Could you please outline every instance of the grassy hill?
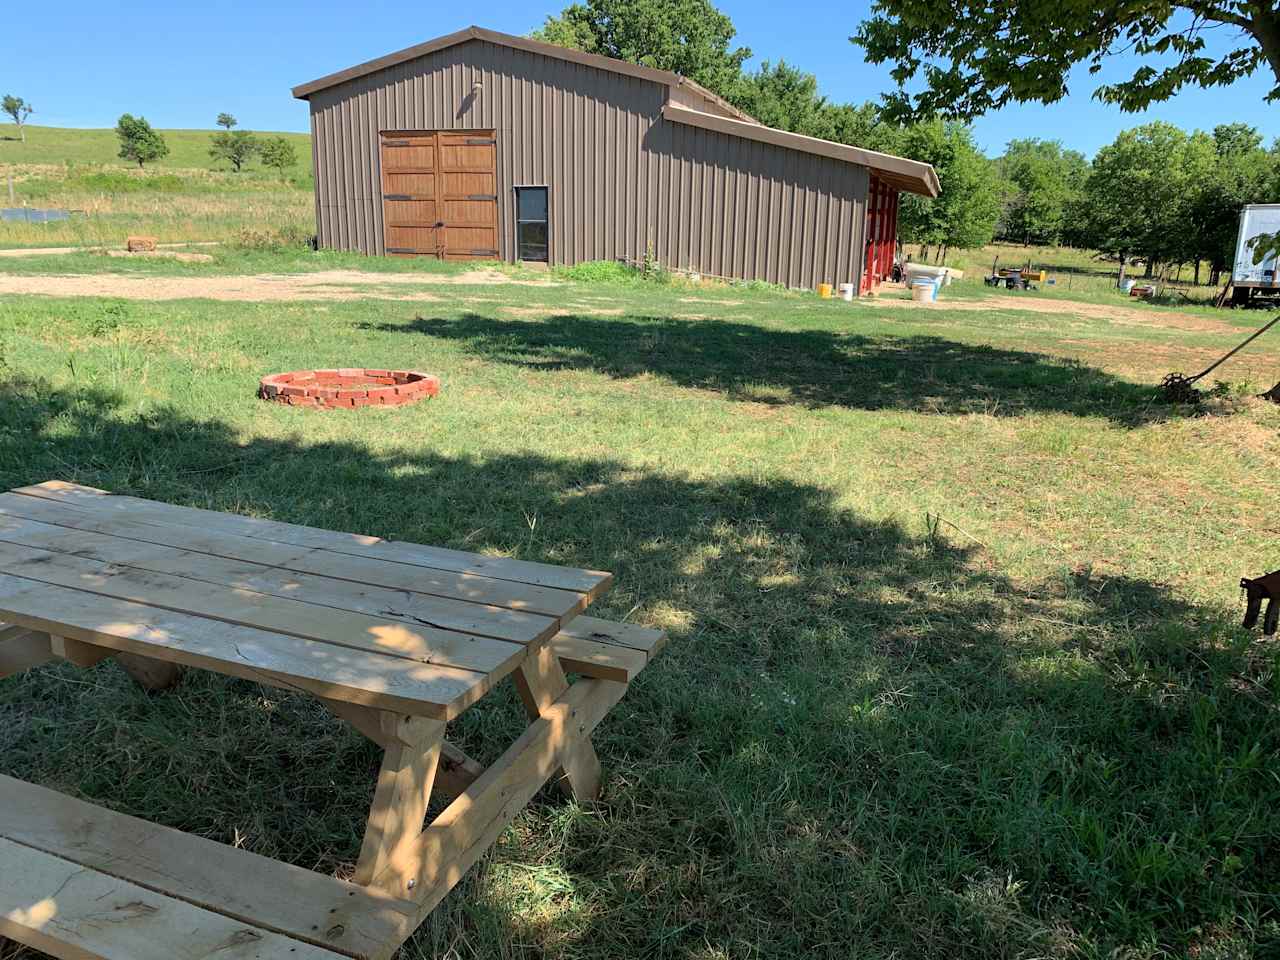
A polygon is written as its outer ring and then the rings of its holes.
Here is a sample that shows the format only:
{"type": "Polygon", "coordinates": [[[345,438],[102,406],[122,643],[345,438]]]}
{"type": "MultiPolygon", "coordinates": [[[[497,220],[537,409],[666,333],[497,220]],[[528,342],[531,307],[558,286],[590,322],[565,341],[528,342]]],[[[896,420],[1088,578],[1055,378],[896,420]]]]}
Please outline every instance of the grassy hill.
{"type": "Polygon", "coordinates": [[[14,125],[0,125],[0,205],[72,211],[69,219],[50,222],[0,221],[0,247],[120,245],[129,234],[148,234],[164,241],[236,240],[243,237],[304,236],[314,231],[310,136],[262,132],[261,136],[285,136],[295,144],[298,162],[284,177],[252,160],[241,173],[232,173],[228,163],[211,159],[208,152],[213,130],[162,130],[170,155],[142,169],[118,157],[118,139],[112,129],[76,129],[28,126],[26,143],[17,139],[14,125]],[[5,180],[11,176],[15,193],[11,203],[5,180]]]}
{"type": "MultiPolygon", "coordinates": [[[[17,128],[11,124],[0,125],[0,165],[48,165],[83,164],[137,168],[118,157],[119,141],[112,129],[75,129],[28,125],[25,144],[17,138],[17,128]]],[[[229,169],[228,163],[213,161],[208,154],[210,139],[215,130],[160,130],[170,150],[168,157],[147,166],[159,169],[229,169]]],[[[310,168],[310,136],[306,134],[253,131],[264,137],[284,136],[295,144],[299,160],[295,175],[305,174],[310,168]]],[[[255,160],[247,169],[259,168],[255,160]]]]}

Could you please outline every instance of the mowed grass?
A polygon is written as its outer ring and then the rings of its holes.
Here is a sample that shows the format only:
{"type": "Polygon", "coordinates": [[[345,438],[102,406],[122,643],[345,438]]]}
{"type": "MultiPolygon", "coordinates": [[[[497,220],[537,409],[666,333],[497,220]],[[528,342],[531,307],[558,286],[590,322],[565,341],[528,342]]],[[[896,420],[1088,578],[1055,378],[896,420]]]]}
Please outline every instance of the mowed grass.
{"type": "MultiPolygon", "coordinates": [[[[597,732],[607,780],[602,802],[579,807],[545,791],[404,949],[405,958],[1273,957],[1280,948],[1280,785],[1277,644],[1240,630],[1237,578],[1273,569],[1279,409],[1251,398],[1223,399],[1200,411],[1154,405],[1151,390],[1171,358],[1207,360],[1235,339],[1230,333],[994,309],[909,308],[718,288],[562,284],[554,287],[436,287],[436,302],[233,303],[0,298],[0,487],[58,478],[165,501],[617,572],[597,613],[667,628],[673,639],[597,732]],[[253,397],[259,375],[302,367],[392,364],[441,374],[441,396],[407,409],[319,413],[264,404],[253,397]]],[[[311,868],[346,874],[355,860],[377,752],[306,697],[194,672],[171,694],[144,696],[109,662],[87,671],[51,666],[0,683],[0,771],[311,868]]],[[[505,689],[460,719],[450,735],[484,761],[494,758],[524,726],[516,698],[505,689]]],[[[1280,358],[1263,340],[1243,369],[1262,379],[1280,358]]]]}

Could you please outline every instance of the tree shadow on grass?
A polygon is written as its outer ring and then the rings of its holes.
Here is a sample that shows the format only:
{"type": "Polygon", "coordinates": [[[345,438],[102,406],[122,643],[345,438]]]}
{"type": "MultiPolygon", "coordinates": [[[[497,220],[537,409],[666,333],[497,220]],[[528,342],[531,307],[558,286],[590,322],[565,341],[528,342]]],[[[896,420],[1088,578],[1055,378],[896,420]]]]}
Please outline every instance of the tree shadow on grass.
{"type": "MultiPolygon", "coordinates": [[[[0,390],[0,487],[58,478],[167,501],[616,572],[619,584],[598,603],[598,613],[667,626],[674,639],[601,726],[596,741],[609,778],[603,802],[582,809],[544,794],[421,930],[405,956],[806,956],[1006,957],[1161,947],[1178,953],[1216,937],[1263,949],[1280,884],[1275,663],[1212,610],[1187,604],[1156,583],[1070,572],[1034,585],[1012,582],[982,552],[841,509],[828,489],[799,482],[691,478],[634,469],[619,461],[519,454],[449,458],[427,450],[375,455],[358,442],[242,441],[229,425],[165,411],[132,418],[113,394],[22,384],[0,390]]],[[[357,852],[378,753],[307,698],[195,672],[172,695],[144,697],[109,663],[88,672],[49,667],[0,683],[0,769],[138,815],[324,871],[347,871],[357,852]]],[[[488,762],[523,728],[517,700],[506,689],[460,719],[450,735],[488,762]]]]}
{"type": "Polygon", "coordinates": [[[657,316],[598,317],[563,314],[536,321],[508,321],[467,313],[458,318],[415,318],[412,322],[370,324],[371,329],[418,334],[457,341],[483,359],[539,370],[587,370],[622,379],[651,374],[681,386],[720,392],[731,398],[766,403],[949,414],[982,413],[1007,417],[1042,411],[1104,417],[1127,425],[1147,422],[1170,415],[1168,408],[1153,406],[1154,388],[1121,379],[1072,359],[923,336],[870,335],[816,330],[782,330],[723,320],[694,321],[657,316]]]}

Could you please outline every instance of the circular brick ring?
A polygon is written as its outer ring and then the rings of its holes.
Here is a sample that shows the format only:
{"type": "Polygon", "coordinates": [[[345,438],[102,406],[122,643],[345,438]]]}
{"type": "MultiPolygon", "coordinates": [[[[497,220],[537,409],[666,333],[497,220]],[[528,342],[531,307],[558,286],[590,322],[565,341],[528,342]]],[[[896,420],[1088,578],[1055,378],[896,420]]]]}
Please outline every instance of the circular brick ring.
{"type": "Polygon", "coordinates": [[[261,379],[258,394],[262,399],[297,406],[349,409],[362,406],[394,406],[412,403],[439,392],[440,382],[436,376],[416,371],[342,368],[326,370],[301,370],[270,375],[261,379]]]}

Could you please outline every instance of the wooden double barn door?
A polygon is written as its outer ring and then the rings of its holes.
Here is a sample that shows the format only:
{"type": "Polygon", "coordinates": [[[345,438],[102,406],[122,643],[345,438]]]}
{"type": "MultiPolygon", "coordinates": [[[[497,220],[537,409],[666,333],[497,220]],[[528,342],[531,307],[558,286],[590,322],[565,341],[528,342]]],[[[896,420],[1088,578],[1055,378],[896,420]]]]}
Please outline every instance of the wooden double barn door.
{"type": "Polygon", "coordinates": [[[494,259],[499,256],[495,133],[491,131],[382,132],[380,145],[385,251],[390,256],[429,256],[444,259],[494,259]]]}

